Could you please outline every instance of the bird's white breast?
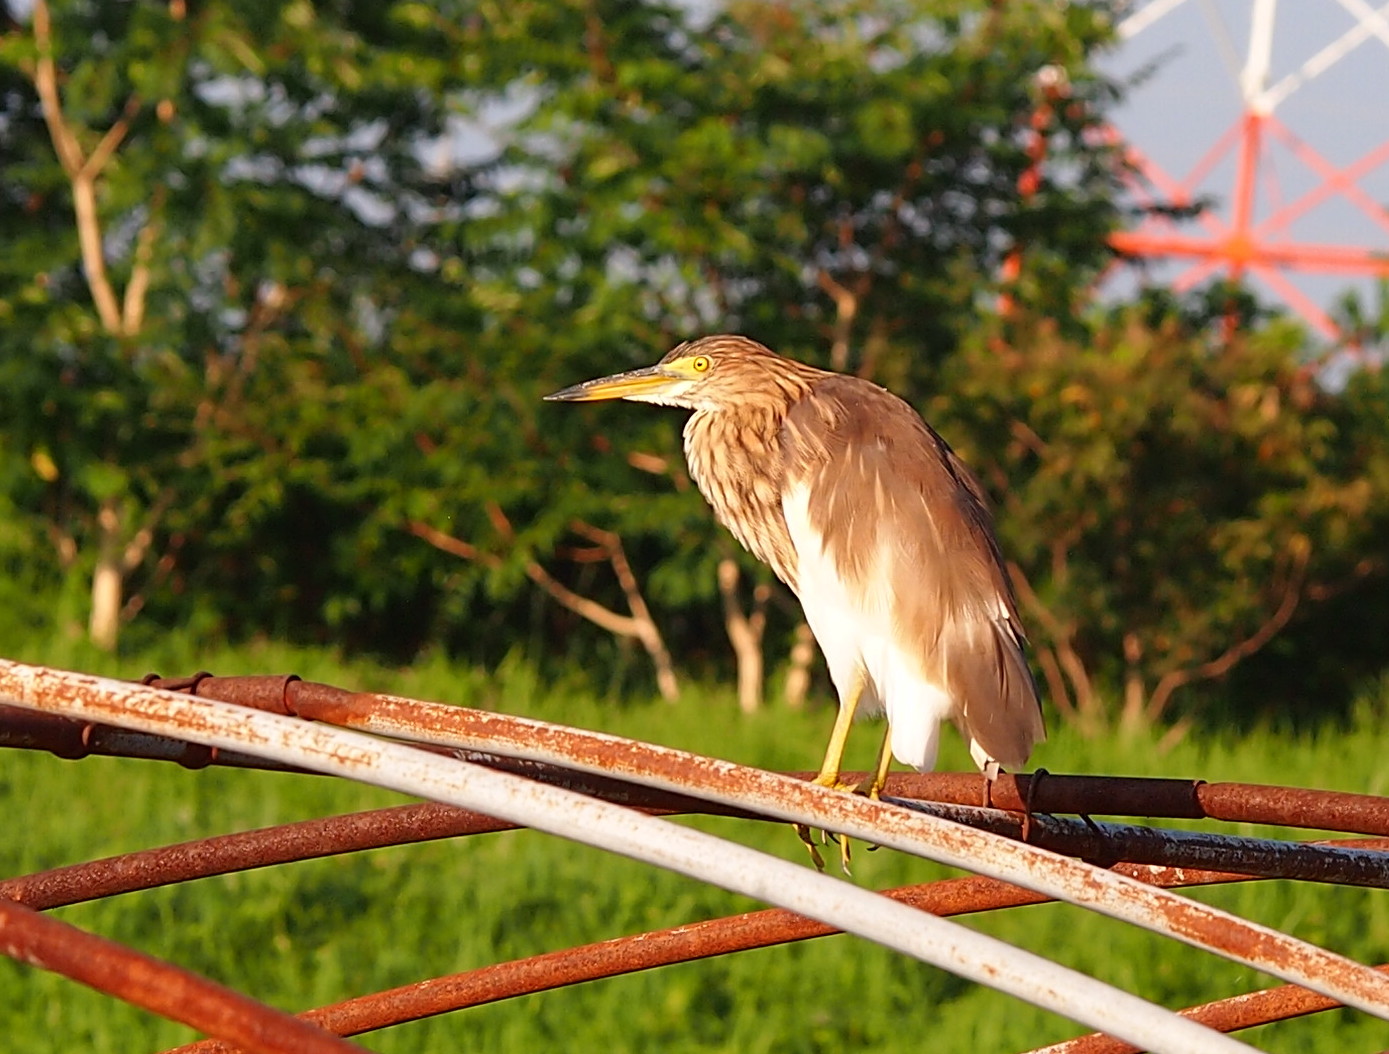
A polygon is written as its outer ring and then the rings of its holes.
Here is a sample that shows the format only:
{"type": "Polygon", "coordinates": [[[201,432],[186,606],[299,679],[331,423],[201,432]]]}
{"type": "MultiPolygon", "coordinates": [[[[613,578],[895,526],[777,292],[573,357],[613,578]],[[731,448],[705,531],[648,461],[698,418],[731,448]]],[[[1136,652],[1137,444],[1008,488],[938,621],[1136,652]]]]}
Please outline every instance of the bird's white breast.
{"type": "Polygon", "coordinates": [[[861,687],[860,714],[887,713],[892,753],[902,763],[924,771],[934,766],[941,722],[952,714],[953,704],[946,692],[925,679],[921,654],[910,645],[904,649],[897,623],[892,585],[893,556],[882,543],[882,536],[869,531],[875,551],[866,555],[856,588],[852,588],[812,522],[809,512],[810,491],[803,482],[790,486],[783,499],[783,513],[795,552],[797,591],[810,626],[826,658],[841,703],[861,687]]]}

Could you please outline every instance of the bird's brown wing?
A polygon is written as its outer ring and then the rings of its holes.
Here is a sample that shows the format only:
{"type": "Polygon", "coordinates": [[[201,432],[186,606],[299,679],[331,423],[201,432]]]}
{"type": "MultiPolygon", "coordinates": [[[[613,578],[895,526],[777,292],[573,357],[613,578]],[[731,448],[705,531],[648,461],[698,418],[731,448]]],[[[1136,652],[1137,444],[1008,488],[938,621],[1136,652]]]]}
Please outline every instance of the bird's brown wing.
{"type": "Polygon", "coordinates": [[[790,408],[782,432],[788,486],[803,483],[809,492],[809,519],[852,595],[888,604],[893,634],[919,652],[924,678],[944,689],[954,701],[959,726],[978,752],[1007,766],[1020,766],[1044,734],[1035,684],[1023,654],[1024,640],[1013,596],[980,487],[958,457],[910,406],[884,389],[858,378],[830,375],[790,408]],[[886,572],[891,582],[874,580],[886,572]]]}

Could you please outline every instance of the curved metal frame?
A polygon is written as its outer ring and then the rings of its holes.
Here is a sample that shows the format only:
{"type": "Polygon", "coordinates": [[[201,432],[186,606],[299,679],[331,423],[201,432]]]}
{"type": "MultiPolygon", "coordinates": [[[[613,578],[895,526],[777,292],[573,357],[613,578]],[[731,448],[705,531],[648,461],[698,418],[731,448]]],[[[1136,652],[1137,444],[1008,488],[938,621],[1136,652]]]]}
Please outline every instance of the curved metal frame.
{"type": "MultiPolygon", "coordinates": [[[[767,774],[595,734],[409,700],[353,693],[287,678],[216,678],[200,676],[158,686],[411,738],[517,754],[517,735],[545,749],[528,751],[543,764],[468,753],[468,762],[481,761],[659,813],[693,810],[788,816],[921,851],[903,831],[941,830],[957,841],[972,825],[1114,864],[1114,871],[1160,886],[1285,877],[1389,887],[1389,838],[1312,845],[1066,821],[1038,814],[1065,811],[1210,817],[1389,835],[1389,800],[1367,796],[1169,780],[1116,780],[1073,777],[1006,777],[995,785],[993,805],[1024,810],[1022,815],[965,804],[982,800],[979,778],[946,774],[895,778],[889,792],[938,799],[914,804],[948,820],[820,791],[767,774]],[[612,780],[611,774],[660,783],[663,793],[612,780]],[[760,783],[763,797],[717,793],[760,783]],[[590,776],[554,766],[555,761],[589,767],[590,776]],[[693,799],[714,793],[722,808],[693,799]]],[[[7,901],[43,908],[194,877],[365,848],[506,828],[493,818],[437,805],[419,805],[314,821],[171,846],[0,882],[0,945],[8,949],[32,921],[7,901]]],[[[601,942],[355,999],[303,1015],[332,1032],[344,1035],[564,984],[831,932],[832,928],[776,909],[669,931],[601,942]]],[[[170,758],[188,764],[264,765],[254,734],[234,744],[245,752],[228,755],[166,738],[0,707],[0,744],[46,749],[66,757],[102,753],[170,758]]],[[[134,686],[3,662],[0,666],[0,698],[131,723],[134,686]]],[[[889,915],[891,899],[942,915],[1046,900],[995,879],[971,877],[893,891],[869,911],[889,915]]],[[[1336,1000],[1295,989],[1276,989],[1194,1009],[1188,1015],[1224,1031],[1338,1005],[1336,1000]]],[[[1386,976],[1310,948],[1314,970],[1296,976],[1383,1014],[1386,976]]],[[[970,834],[963,858],[938,857],[975,869],[999,866],[995,857],[1036,862],[1042,850],[970,834]]],[[[1250,939],[1247,922],[1221,919],[1206,934],[1206,946],[1227,955],[1220,943],[1250,939]]],[[[407,759],[459,771],[458,751],[413,747],[407,759]]],[[[182,733],[206,742],[207,713],[197,704],[181,713],[182,733]]],[[[1081,1037],[1053,1050],[1125,1049],[1102,1037],[1081,1037]]],[[[1273,957],[1281,967],[1310,949],[1294,942],[1273,957]]],[[[253,1042],[188,1021],[252,1050],[285,1048],[253,1042]]],[[[1166,1049],[1196,1049],[1190,1032],[1166,1049]]],[[[1068,977],[1062,982],[1078,992],[1089,979],[1068,977]]],[[[1037,878],[1025,868],[1007,875],[1017,881],[1037,878]]],[[[207,1041],[184,1049],[234,1049],[207,1041]]],[[[304,756],[285,756],[280,761],[303,766],[304,756]]],[[[1202,1038],[1200,1049],[1228,1049],[1202,1038]]],[[[1075,901],[1074,890],[1046,887],[1075,901]]],[[[1120,885],[1124,898],[1148,900],[1120,885]]],[[[166,690],[144,693],[169,703],[166,690]]],[[[284,1036],[282,1021],[267,1034],[284,1036]]]]}

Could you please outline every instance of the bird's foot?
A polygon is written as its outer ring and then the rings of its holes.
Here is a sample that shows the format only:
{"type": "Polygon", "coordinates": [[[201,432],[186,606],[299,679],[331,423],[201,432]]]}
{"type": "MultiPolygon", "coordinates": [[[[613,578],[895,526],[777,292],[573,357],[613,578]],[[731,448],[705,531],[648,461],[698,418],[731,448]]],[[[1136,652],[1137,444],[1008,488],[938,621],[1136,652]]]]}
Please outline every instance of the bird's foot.
{"type": "Polygon", "coordinates": [[[822,773],[813,778],[810,782],[834,790],[851,793],[855,792],[861,787],[859,783],[843,779],[840,775],[822,773]]]}
{"type": "MultiPolygon", "coordinates": [[[[844,835],[812,828],[807,825],[798,823],[794,825],[797,836],[808,851],[817,870],[821,872],[825,871],[825,861],[816,844],[816,834],[821,845],[825,845],[832,840],[839,845],[841,868],[846,875],[851,875],[851,853],[850,840],[844,835]]],[[[822,772],[810,781],[817,785],[848,793],[858,793],[861,785],[843,780],[835,773],[822,772]]]]}
{"type": "MultiPolygon", "coordinates": [[[[866,778],[854,788],[854,793],[864,796],[873,801],[881,801],[886,780],[884,774],[866,778]]],[[[877,851],[881,846],[869,842],[866,846],[868,852],[877,851]]]]}
{"type": "MultiPolygon", "coordinates": [[[[795,823],[793,827],[798,838],[808,851],[816,870],[823,873],[825,869],[825,862],[823,857],[815,843],[815,836],[817,832],[805,824],[795,823]]],[[[822,840],[826,832],[820,831],[822,840]]]]}
{"type": "Polygon", "coordinates": [[[854,793],[865,796],[874,801],[881,800],[882,792],[885,786],[885,779],[881,779],[875,775],[867,778],[853,787],[854,793]]]}
{"type": "Polygon", "coordinates": [[[817,839],[822,846],[832,841],[838,845],[841,869],[845,875],[852,877],[851,862],[851,840],[845,835],[813,828],[802,824],[795,824],[794,828],[799,839],[806,848],[817,871],[825,872],[825,861],[816,844],[817,839]]]}

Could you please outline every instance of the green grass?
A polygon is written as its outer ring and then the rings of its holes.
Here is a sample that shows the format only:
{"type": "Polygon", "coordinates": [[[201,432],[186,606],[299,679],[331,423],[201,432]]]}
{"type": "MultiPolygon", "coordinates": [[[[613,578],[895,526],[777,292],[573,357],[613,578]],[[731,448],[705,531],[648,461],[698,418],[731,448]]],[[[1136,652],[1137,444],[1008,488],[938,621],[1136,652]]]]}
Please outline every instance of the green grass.
{"type": "MultiPolygon", "coordinates": [[[[281,1007],[301,1009],[377,989],[565,946],[740,911],[756,906],[741,898],[563,841],[522,832],[393,849],[230,876],[58,910],[55,916],[190,967],[281,1007]]],[[[1069,1022],[851,938],[837,937],[654,971],[482,1007],[360,1038],[368,1048],[385,1052],[585,1050],[620,1051],[1011,1051],[1076,1034],[1069,1022]]],[[[0,756],[0,874],[13,874],[216,833],[399,802],[391,793],[322,778],[216,770],[188,772],[164,763],[93,759],[75,762],[13,750],[0,756]]],[[[12,657],[131,677],[153,668],[170,675],[205,667],[222,674],[293,671],[311,679],[529,714],[776,768],[813,767],[828,731],[830,712],[739,714],[727,692],[695,689],[681,705],[612,703],[542,686],[518,663],[487,674],[429,661],[403,671],[269,644],[218,654],[194,654],[178,645],[121,661],[61,643],[6,652],[12,657]]],[[[1204,777],[1389,793],[1382,739],[1388,692],[1363,703],[1352,725],[1297,738],[1264,730],[1237,739],[1192,735],[1164,754],[1152,742],[1083,741],[1060,729],[1034,759],[1053,771],[1204,777]]],[[[967,923],[1173,1007],[1260,987],[1268,982],[1253,972],[1065,906],[1048,905],[977,917],[967,923]]],[[[194,1038],[189,1031],[27,966],[0,959],[0,1032],[14,1052],[152,1050],[194,1038]]],[[[1389,893],[1279,882],[1198,891],[1193,895],[1368,962],[1389,961],[1389,893]]],[[[1340,1012],[1256,1030],[1247,1039],[1269,1051],[1324,1052],[1389,1048],[1389,1024],[1340,1012]]],[[[876,888],[938,877],[943,869],[889,852],[858,853],[855,882],[876,888]]],[[[703,817],[697,825],[800,860],[793,835],[779,826],[703,817]]],[[[952,736],[942,765],[965,769],[969,762],[952,736]]],[[[875,736],[860,733],[854,760],[866,766],[875,736]]]]}

